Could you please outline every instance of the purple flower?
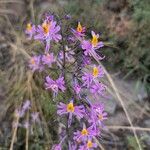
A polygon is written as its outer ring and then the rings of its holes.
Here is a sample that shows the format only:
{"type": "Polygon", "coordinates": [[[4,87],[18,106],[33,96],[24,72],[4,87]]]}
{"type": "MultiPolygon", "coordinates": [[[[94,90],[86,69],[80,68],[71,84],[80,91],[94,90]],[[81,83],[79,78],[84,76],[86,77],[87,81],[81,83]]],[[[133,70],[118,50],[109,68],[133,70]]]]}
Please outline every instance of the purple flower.
{"type": "Polygon", "coordinates": [[[91,41],[87,40],[83,40],[81,43],[81,46],[84,51],[84,54],[87,56],[91,56],[101,60],[102,59],[105,57],[100,57],[96,52],[96,50],[104,46],[103,42],[98,42],[99,34],[95,34],[95,32],[93,31],[91,32],[92,36],[92,40],[91,41]]]}
{"type": "Polygon", "coordinates": [[[26,100],[23,105],[22,107],[23,111],[25,111],[31,108],[30,107],[31,104],[29,100],[26,100]]]}
{"type": "Polygon", "coordinates": [[[15,110],[15,115],[19,117],[23,117],[26,111],[30,109],[30,101],[28,100],[26,100],[23,104],[22,108],[18,109],[15,110]]]}
{"type": "Polygon", "coordinates": [[[42,56],[42,61],[44,65],[48,65],[48,67],[51,67],[52,63],[56,61],[55,60],[53,53],[48,54],[50,53],[48,53],[42,56]]]}
{"type": "Polygon", "coordinates": [[[98,125],[103,126],[104,119],[105,121],[107,118],[107,114],[108,113],[104,112],[104,105],[102,104],[93,104],[91,107],[91,113],[90,114],[91,118],[89,120],[90,124],[91,123],[96,127],[98,125]]]}
{"type": "Polygon", "coordinates": [[[92,51],[94,53],[95,52],[92,48],[92,43],[91,45],[90,41],[86,40],[84,40],[81,42],[81,46],[83,50],[86,50],[84,52],[85,56],[89,56],[87,55],[92,56],[92,51]]]}
{"type": "Polygon", "coordinates": [[[87,56],[83,55],[83,62],[82,66],[85,67],[86,65],[90,65],[92,62],[91,63],[91,58],[87,56]]]}
{"type": "Polygon", "coordinates": [[[98,107],[93,107],[93,110],[94,108],[97,115],[97,119],[99,120],[97,120],[99,125],[102,125],[103,121],[107,119],[107,114],[108,113],[104,112],[104,105],[102,105],[98,107]]]}
{"type": "Polygon", "coordinates": [[[45,17],[44,17],[45,19],[44,22],[45,20],[49,22],[54,20],[54,16],[49,13],[45,13],[45,17]]]}
{"type": "Polygon", "coordinates": [[[69,150],[77,150],[77,145],[75,143],[71,143],[69,140],[69,150]]]}
{"type": "Polygon", "coordinates": [[[95,142],[94,143],[90,137],[86,143],[83,143],[85,144],[81,146],[80,145],[79,150],[95,150],[93,149],[97,148],[97,144],[95,142]]]}
{"type": "Polygon", "coordinates": [[[59,90],[63,92],[64,92],[66,88],[65,89],[64,83],[65,85],[64,78],[65,77],[60,77],[56,80],[51,79],[48,75],[46,78],[45,87],[46,89],[50,89],[55,93],[53,94],[57,95],[59,90]]]}
{"type": "Polygon", "coordinates": [[[31,115],[33,123],[34,122],[38,122],[39,120],[39,113],[37,112],[33,112],[31,115]]]}
{"type": "Polygon", "coordinates": [[[46,42],[46,52],[48,52],[50,48],[50,43],[52,40],[56,42],[59,42],[57,41],[61,40],[62,37],[61,36],[58,32],[60,31],[60,26],[56,24],[56,21],[51,20],[50,22],[47,18],[42,25],[38,25],[38,27],[36,31],[37,31],[37,36],[36,34],[35,39],[40,40],[46,42]]]}
{"type": "Polygon", "coordinates": [[[25,111],[21,109],[16,109],[15,111],[15,115],[18,117],[23,117],[25,113],[25,111]]]}
{"type": "Polygon", "coordinates": [[[72,36],[68,36],[67,40],[68,40],[69,43],[75,43],[76,41],[76,37],[72,36]]]}
{"type": "Polygon", "coordinates": [[[52,149],[53,150],[62,150],[61,145],[59,144],[57,144],[53,146],[52,149]]]}
{"type": "Polygon", "coordinates": [[[42,67],[40,63],[41,57],[42,56],[34,56],[30,59],[29,64],[29,66],[32,70],[33,72],[37,70],[42,70],[42,67]]]}
{"type": "Polygon", "coordinates": [[[27,127],[28,129],[30,125],[29,122],[26,121],[23,125],[23,127],[27,129],[27,127]]]}
{"type": "Polygon", "coordinates": [[[104,92],[106,88],[104,84],[97,82],[95,82],[95,83],[91,85],[90,90],[91,93],[93,94],[97,94],[103,96],[104,96],[104,92]]]}
{"type": "Polygon", "coordinates": [[[84,142],[89,138],[95,137],[97,135],[96,130],[94,130],[93,126],[88,127],[90,128],[82,127],[84,128],[80,131],[78,131],[74,132],[74,138],[72,138],[78,142],[82,142],[80,141],[84,142]]]}
{"type": "Polygon", "coordinates": [[[36,32],[36,30],[35,25],[30,24],[32,23],[28,23],[26,28],[25,32],[29,37],[27,38],[31,39],[34,35],[36,32]]]}
{"type": "Polygon", "coordinates": [[[83,82],[83,86],[87,86],[89,88],[92,83],[93,79],[93,78],[92,74],[88,73],[84,73],[82,77],[83,82]]]}
{"type": "Polygon", "coordinates": [[[94,65],[93,67],[92,74],[94,78],[99,77],[100,77],[100,78],[104,76],[104,72],[102,67],[100,66],[98,66],[94,65]]]}
{"type": "MultiPolygon", "coordinates": [[[[89,88],[93,82],[93,81],[96,82],[98,82],[94,79],[98,77],[103,77],[104,75],[104,74],[103,70],[101,66],[95,66],[95,64],[92,70],[92,72],[91,72],[86,73],[85,71],[82,77],[83,82],[83,86],[87,86],[89,88]]],[[[93,92],[93,89],[97,88],[95,89],[99,88],[97,86],[99,85],[95,84],[97,85],[93,84],[92,88],[91,86],[91,92],[93,92]]]]}
{"type": "Polygon", "coordinates": [[[78,21],[78,25],[76,29],[71,29],[73,34],[75,35],[75,37],[79,38],[80,40],[80,38],[85,36],[85,27],[82,27],[81,23],[79,22],[78,21]]]}
{"type": "Polygon", "coordinates": [[[73,87],[74,91],[78,96],[81,91],[81,86],[79,84],[75,83],[73,87]]]}
{"type": "Polygon", "coordinates": [[[73,101],[70,101],[69,104],[65,104],[61,102],[59,104],[57,107],[58,107],[57,113],[60,115],[68,114],[69,115],[68,122],[69,127],[70,126],[72,121],[72,117],[73,115],[77,117],[79,119],[83,118],[85,111],[84,106],[82,105],[78,106],[74,106],[73,101]]]}
{"type": "Polygon", "coordinates": [[[65,88],[64,84],[65,86],[64,77],[59,77],[56,81],[57,84],[60,90],[64,92],[66,88],[65,88]]]}

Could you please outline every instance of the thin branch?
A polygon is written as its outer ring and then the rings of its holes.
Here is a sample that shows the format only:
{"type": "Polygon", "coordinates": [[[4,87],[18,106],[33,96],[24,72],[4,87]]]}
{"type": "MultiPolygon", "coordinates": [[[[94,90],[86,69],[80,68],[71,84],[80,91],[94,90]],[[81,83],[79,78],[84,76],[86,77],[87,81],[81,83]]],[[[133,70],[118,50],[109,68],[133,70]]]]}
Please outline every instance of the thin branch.
{"type": "Polygon", "coordinates": [[[17,114],[16,119],[16,126],[15,126],[12,138],[10,148],[9,150],[13,150],[13,147],[15,140],[17,132],[19,120],[19,116],[17,114]]]}
{"type": "MultiPolygon", "coordinates": [[[[29,142],[29,128],[27,126],[26,131],[26,141],[25,150],[28,150],[29,144],[28,140],[29,142]]],[[[29,122],[29,110],[27,113],[27,122],[29,122]]]]}
{"type": "Polygon", "coordinates": [[[106,128],[111,129],[123,129],[132,130],[135,129],[133,130],[145,131],[150,132],[150,128],[134,127],[126,126],[106,126],[106,128]]]}
{"type": "Polygon", "coordinates": [[[30,10],[30,14],[33,22],[35,23],[35,19],[34,8],[34,0],[30,0],[29,6],[30,10]]]}
{"type": "Polygon", "coordinates": [[[66,56],[65,45],[64,41],[65,43],[64,38],[63,31],[61,30],[62,39],[63,53],[63,71],[64,81],[65,79],[65,71],[66,67],[65,69],[66,65],[65,67],[66,61],[66,56]]]}
{"type": "Polygon", "coordinates": [[[15,3],[24,4],[24,2],[19,0],[1,0],[0,3],[15,3]]]}
{"type": "Polygon", "coordinates": [[[99,141],[95,138],[94,139],[98,145],[101,149],[102,150],[106,150],[104,148],[99,141]]]}
{"type": "Polygon", "coordinates": [[[18,16],[18,14],[13,10],[11,10],[7,9],[9,10],[4,9],[0,9],[0,16],[1,14],[4,15],[2,14],[11,15],[18,16]]]}

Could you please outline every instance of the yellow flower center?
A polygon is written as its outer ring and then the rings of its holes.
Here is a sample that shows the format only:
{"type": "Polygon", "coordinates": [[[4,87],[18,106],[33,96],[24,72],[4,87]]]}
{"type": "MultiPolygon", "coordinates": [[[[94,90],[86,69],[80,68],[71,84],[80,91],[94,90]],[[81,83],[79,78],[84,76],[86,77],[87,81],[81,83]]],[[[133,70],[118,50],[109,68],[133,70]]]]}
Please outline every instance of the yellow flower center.
{"type": "Polygon", "coordinates": [[[81,132],[82,135],[88,135],[88,133],[87,129],[84,128],[81,132]]]}
{"type": "Polygon", "coordinates": [[[32,57],[31,62],[31,64],[35,64],[35,61],[32,57]]]}
{"type": "Polygon", "coordinates": [[[50,24],[51,23],[46,23],[45,21],[42,25],[42,27],[44,31],[45,35],[46,34],[49,32],[50,24]]]}
{"type": "Polygon", "coordinates": [[[74,108],[75,110],[73,103],[71,101],[67,106],[67,112],[74,112],[74,108]]]}
{"type": "Polygon", "coordinates": [[[96,46],[98,42],[98,37],[95,35],[92,36],[92,41],[91,41],[93,46],[96,46]]]}
{"type": "Polygon", "coordinates": [[[29,23],[28,22],[26,29],[27,31],[31,31],[32,29],[32,25],[29,23]]]}
{"type": "Polygon", "coordinates": [[[94,147],[93,146],[93,143],[89,140],[87,143],[87,147],[90,148],[94,147]]]}
{"type": "Polygon", "coordinates": [[[81,33],[83,29],[80,23],[81,22],[78,22],[77,31],[81,33]]]}
{"type": "Polygon", "coordinates": [[[51,57],[50,54],[46,54],[46,57],[48,60],[52,58],[51,57]]]}
{"type": "Polygon", "coordinates": [[[103,120],[103,115],[101,114],[98,116],[99,120],[103,120]]]}
{"type": "Polygon", "coordinates": [[[99,72],[98,68],[96,67],[94,67],[93,70],[93,76],[96,77],[98,76],[99,72]]]}

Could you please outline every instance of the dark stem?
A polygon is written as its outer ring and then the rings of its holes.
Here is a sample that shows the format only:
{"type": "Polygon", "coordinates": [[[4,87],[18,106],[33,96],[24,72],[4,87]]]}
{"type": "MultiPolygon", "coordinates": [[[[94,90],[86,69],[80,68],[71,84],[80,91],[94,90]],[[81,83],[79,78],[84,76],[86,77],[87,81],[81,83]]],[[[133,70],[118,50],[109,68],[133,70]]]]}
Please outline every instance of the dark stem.
{"type": "MultiPolygon", "coordinates": [[[[66,80],[65,75],[65,68],[66,70],[65,65],[66,61],[65,52],[66,54],[65,49],[65,42],[64,38],[63,29],[61,31],[62,38],[62,42],[63,52],[63,58],[62,71],[64,78],[64,80],[66,80]]],[[[66,83],[66,82],[65,81],[65,83],[66,83]]]]}

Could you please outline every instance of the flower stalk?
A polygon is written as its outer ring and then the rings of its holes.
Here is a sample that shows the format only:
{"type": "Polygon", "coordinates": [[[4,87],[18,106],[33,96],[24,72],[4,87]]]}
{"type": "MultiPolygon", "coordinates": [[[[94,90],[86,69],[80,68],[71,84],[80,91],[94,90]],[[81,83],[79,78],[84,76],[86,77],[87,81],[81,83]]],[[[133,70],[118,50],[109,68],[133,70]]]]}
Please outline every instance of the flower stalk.
{"type": "Polygon", "coordinates": [[[107,118],[107,114],[104,108],[104,104],[100,102],[101,100],[100,96],[105,97],[106,93],[106,86],[100,81],[104,76],[104,72],[101,65],[96,64],[94,59],[101,61],[105,58],[100,54],[96,52],[104,47],[104,43],[99,40],[100,35],[93,31],[91,33],[92,38],[88,38],[86,34],[86,28],[79,21],[76,28],[70,28],[65,24],[66,20],[68,23],[68,17],[60,20],[59,22],[55,21],[55,17],[47,13],[42,24],[38,25],[27,26],[27,30],[26,32],[30,37],[40,41],[44,43],[45,47],[44,54],[33,56],[29,62],[29,66],[33,73],[39,72],[43,72],[47,73],[47,69],[59,75],[55,77],[50,74],[46,76],[43,84],[46,90],[51,93],[57,100],[53,102],[56,104],[57,112],[58,116],[60,116],[59,121],[63,123],[65,127],[62,132],[59,136],[59,143],[54,145],[52,148],[54,150],[61,150],[66,147],[70,150],[92,150],[100,146],[96,140],[101,134],[101,130],[105,127],[104,123],[107,118]],[[56,50],[52,49],[52,45],[60,45],[61,48],[56,50]],[[57,99],[60,93],[64,99],[57,99]],[[91,101],[90,95],[98,102],[91,101]],[[61,137],[65,135],[65,140],[61,137]]]}

